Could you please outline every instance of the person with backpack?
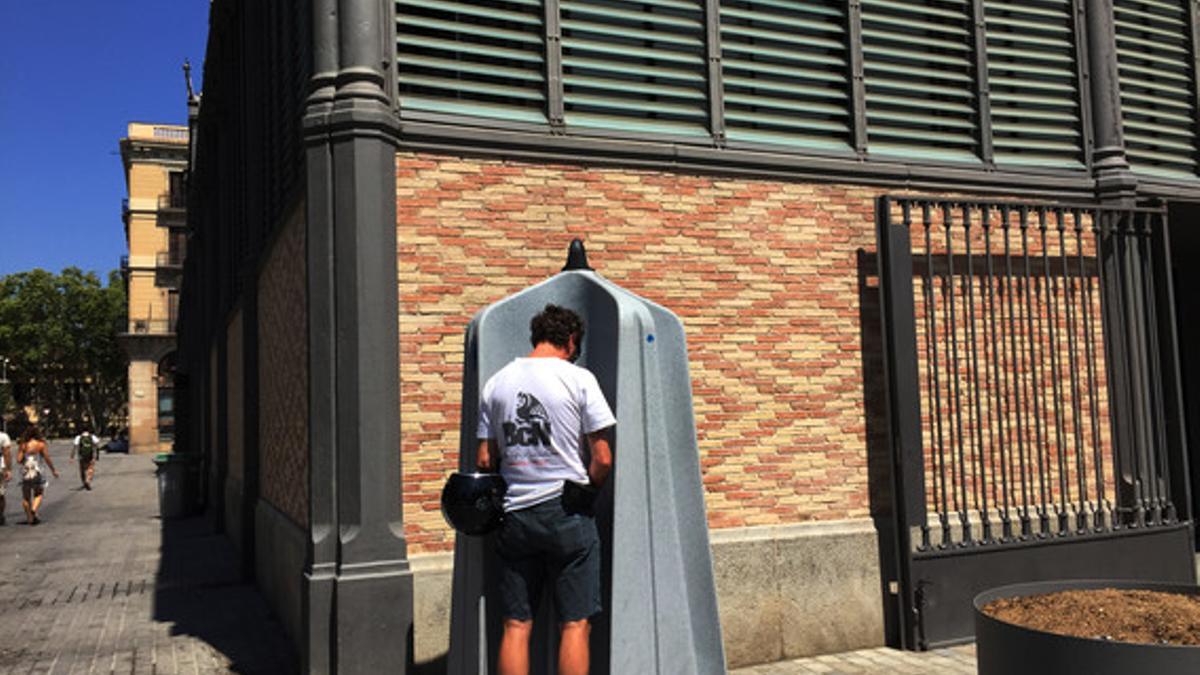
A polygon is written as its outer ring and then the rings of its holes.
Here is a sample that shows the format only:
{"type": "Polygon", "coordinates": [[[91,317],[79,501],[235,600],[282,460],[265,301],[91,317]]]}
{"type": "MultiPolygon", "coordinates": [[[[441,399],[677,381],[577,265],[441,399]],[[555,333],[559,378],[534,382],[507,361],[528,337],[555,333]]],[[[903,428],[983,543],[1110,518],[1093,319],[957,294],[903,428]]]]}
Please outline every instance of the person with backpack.
{"type": "Polygon", "coordinates": [[[16,462],[20,467],[23,500],[22,505],[26,515],[26,525],[39,525],[38,513],[48,482],[43,467],[43,462],[57,479],[59,475],[50,458],[44,437],[37,425],[30,424],[21,435],[16,462]]]}
{"type": "Polygon", "coordinates": [[[96,465],[99,457],[100,439],[92,433],[89,426],[85,423],[81,427],[81,433],[75,437],[70,458],[72,462],[78,460],[81,484],[83,489],[90,491],[96,465]]]}

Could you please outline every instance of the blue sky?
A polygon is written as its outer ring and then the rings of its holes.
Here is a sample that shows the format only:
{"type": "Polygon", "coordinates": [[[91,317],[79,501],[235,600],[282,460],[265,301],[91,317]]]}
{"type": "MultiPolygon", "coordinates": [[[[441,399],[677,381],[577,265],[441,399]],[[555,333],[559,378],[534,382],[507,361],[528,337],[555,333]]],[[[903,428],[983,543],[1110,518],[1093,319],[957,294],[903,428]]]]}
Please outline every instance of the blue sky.
{"type": "Polygon", "coordinates": [[[199,89],[208,23],[208,0],[0,0],[0,275],[41,267],[56,272],[69,265],[104,273],[117,267],[126,247],[119,207],[126,189],[118,144],[130,121],[186,123],[186,95],[181,66],[185,58],[192,60],[194,85],[199,89]]]}

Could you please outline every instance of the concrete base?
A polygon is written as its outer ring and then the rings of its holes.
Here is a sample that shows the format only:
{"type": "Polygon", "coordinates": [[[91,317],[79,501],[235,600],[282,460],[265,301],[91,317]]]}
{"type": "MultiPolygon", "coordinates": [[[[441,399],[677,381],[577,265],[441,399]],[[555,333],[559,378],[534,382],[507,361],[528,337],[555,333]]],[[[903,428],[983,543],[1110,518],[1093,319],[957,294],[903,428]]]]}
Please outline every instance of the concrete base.
{"type": "MultiPolygon", "coordinates": [[[[878,646],[885,644],[882,588],[876,531],[869,519],[775,527],[761,527],[709,531],[727,667],[731,668],[878,646]]],[[[415,555],[409,559],[414,581],[414,658],[417,673],[444,673],[445,656],[448,651],[453,554],[415,555]]]]}
{"type": "Polygon", "coordinates": [[[870,520],[711,531],[711,537],[719,605],[728,666],[735,667],[884,645],[885,641],[882,588],[876,531],[870,520]]]}
{"type": "Polygon", "coordinates": [[[302,620],[301,599],[305,553],[305,531],[269,503],[259,500],[255,509],[256,565],[257,585],[280,621],[293,645],[300,645],[302,620]]]}

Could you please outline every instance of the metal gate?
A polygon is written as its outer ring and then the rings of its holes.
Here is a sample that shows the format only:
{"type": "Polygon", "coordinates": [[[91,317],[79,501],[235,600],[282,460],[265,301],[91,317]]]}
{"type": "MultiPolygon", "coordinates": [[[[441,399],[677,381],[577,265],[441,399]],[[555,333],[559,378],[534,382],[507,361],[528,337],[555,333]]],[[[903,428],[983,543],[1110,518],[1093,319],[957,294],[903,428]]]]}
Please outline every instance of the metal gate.
{"type": "Polygon", "coordinates": [[[1165,208],[1119,208],[1049,204],[946,201],[884,196],[877,203],[880,286],[885,347],[901,641],[906,648],[921,649],[968,640],[973,634],[972,597],[982,590],[1008,583],[1067,578],[1125,578],[1194,581],[1190,506],[1165,208]]]}

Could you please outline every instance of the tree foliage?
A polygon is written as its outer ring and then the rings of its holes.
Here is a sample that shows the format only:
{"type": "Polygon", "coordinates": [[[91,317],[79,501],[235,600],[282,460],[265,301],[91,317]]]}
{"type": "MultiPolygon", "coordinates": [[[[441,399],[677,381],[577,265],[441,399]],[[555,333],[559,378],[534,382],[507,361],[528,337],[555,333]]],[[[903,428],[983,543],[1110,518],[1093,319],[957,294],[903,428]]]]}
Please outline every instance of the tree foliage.
{"type": "Polygon", "coordinates": [[[125,289],[118,271],[109,272],[106,286],[96,274],[69,266],[58,275],[39,269],[0,277],[0,356],[9,358],[7,373],[10,384],[1,395],[4,413],[11,414],[32,406],[46,434],[69,433],[74,422],[85,420],[101,431],[119,420],[127,403],[127,359],[117,340],[117,329],[126,316],[125,289]]]}

